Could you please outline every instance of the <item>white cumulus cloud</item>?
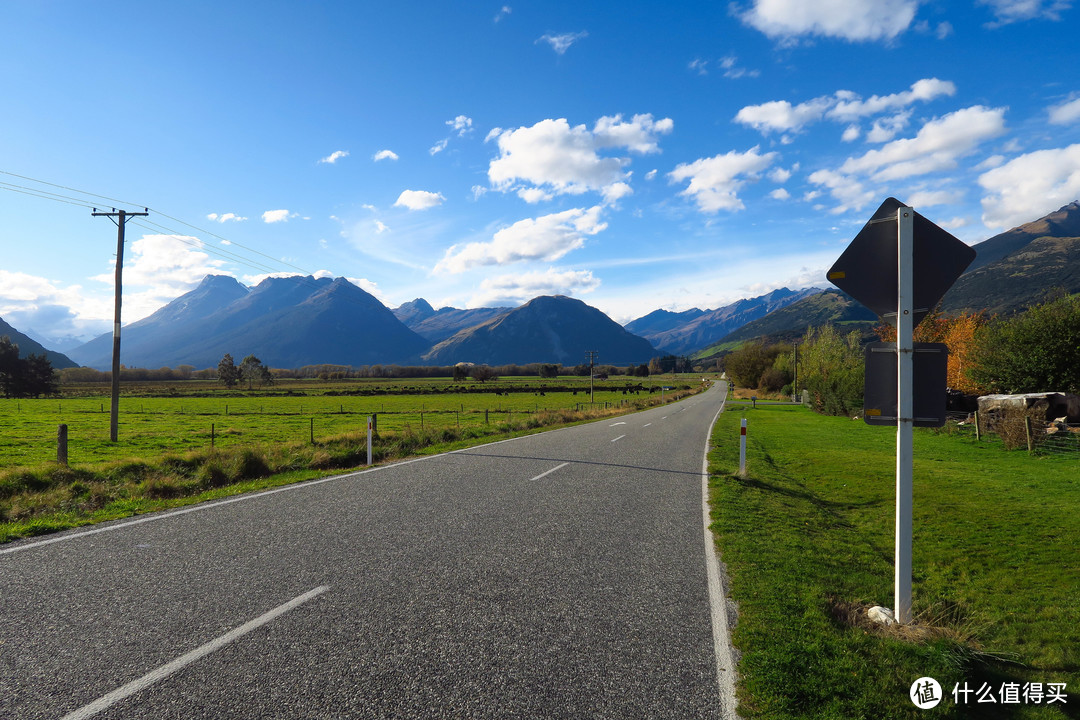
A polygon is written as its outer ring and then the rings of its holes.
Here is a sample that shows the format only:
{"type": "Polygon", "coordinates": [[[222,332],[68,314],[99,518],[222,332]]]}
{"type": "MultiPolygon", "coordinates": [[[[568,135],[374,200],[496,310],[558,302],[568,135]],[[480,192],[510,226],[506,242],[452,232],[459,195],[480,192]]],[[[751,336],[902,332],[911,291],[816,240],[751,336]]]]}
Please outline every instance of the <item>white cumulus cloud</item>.
{"type": "Polygon", "coordinates": [[[820,36],[855,41],[891,40],[909,27],[914,19],[920,0],[829,0],[825,2],[809,2],[805,0],[754,0],[751,8],[739,15],[744,22],[772,38],[786,42],[793,41],[803,36],[820,36]]]}
{"type": "Polygon", "coordinates": [[[743,107],[734,118],[736,122],[756,129],[764,134],[771,132],[799,132],[809,125],[825,119],[847,124],[843,139],[849,141],[858,137],[859,129],[851,124],[860,119],[885,113],[893,113],[894,118],[904,116],[903,110],[917,102],[929,102],[939,97],[955,95],[956,91],[955,83],[934,78],[925,78],[913,83],[908,90],[886,95],[874,95],[864,100],[858,93],[847,90],[838,90],[832,95],[820,96],[795,105],[786,100],[779,100],[743,107]]]}
{"type": "Polygon", "coordinates": [[[444,123],[457,133],[459,137],[463,136],[473,130],[473,120],[465,115],[458,115],[453,120],[447,121],[444,123]]]}
{"type": "Polygon", "coordinates": [[[264,222],[269,224],[272,223],[285,222],[292,217],[296,217],[296,213],[290,213],[288,209],[268,210],[261,215],[264,222]]]}
{"type": "Polygon", "coordinates": [[[566,119],[545,119],[532,126],[500,131],[496,136],[500,155],[489,163],[488,177],[493,188],[505,192],[516,192],[527,199],[566,194],[576,195],[591,191],[607,195],[626,193],[618,185],[627,183],[630,174],[625,169],[631,160],[623,152],[613,156],[603,151],[626,149],[630,153],[647,154],[659,152],[658,136],[672,132],[673,122],[670,118],[655,120],[651,114],[637,114],[627,121],[620,115],[601,117],[591,131],[584,125],[570,126],[566,119]]]}
{"type": "Polygon", "coordinates": [[[474,267],[490,265],[504,265],[527,260],[554,261],[583,246],[586,236],[593,236],[607,228],[607,224],[601,220],[601,206],[595,206],[588,209],[577,208],[536,218],[528,218],[495,232],[490,242],[474,242],[450,247],[443,258],[434,268],[435,273],[461,273],[474,267]]]}
{"type": "Polygon", "coordinates": [[[374,153],[373,159],[376,163],[382,160],[390,160],[395,161],[399,159],[399,156],[394,152],[388,149],[384,149],[374,153]]]}
{"type": "Polygon", "coordinates": [[[417,190],[404,190],[395,202],[394,206],[404,207],[410,210],[426,210],[440,205],[445,201],[445,197],[440,193],[417,190]]]}
{"type": "Polygon", "coordinates": [[[988,192],[982,201],[984,224],[992,228],[1008,229],[1034,220],[1080,198],[1080,143],[1063,148],[1040,150],[1022,155],[982,174],[978,183],[988,192]]]}
{"type": "Polygon", "coordinates": [[[973,106],[927,121],[914,137],[893,140],[858,157],[848,158],[839,168],[818,170],[809,176],[810,181],[826,189],[839,204],[831,210],[835,213],[862,208],[879,194],[870,184],[903,179],[956,168],[960,159],[974,153],[982,143],[999,136],[1005,132],[1004,114],[1006,108],[988,108],[981,106],[973,106]]]}
{"type": "Polygon", "coordinates": [[[736,193],[748,179],[755,179],[772,164],[778,155],[774,152],[759,154],[757,146],[743,153],[732,151],[725,154],[681,164],[668,174],[672,182],[690,181],[688,186],[679,194],[693,198],[702,212],[713,214],[721,210],[736,211],[746,207],[736,193]]]}
{"type": "Polygon", "coordinates": [[[919,131],[914,138],[906,138],[893,141],[860,157],[848,159],[839,170],[846,174],[874,174],[878,180],[896,179],[954,168],[958,159],[971,153],[983,142],[1003,134],[1005,130],[1004,116],[1005,108],[988,108],[981,106],[972,106],[929,121],[919,131]]]}

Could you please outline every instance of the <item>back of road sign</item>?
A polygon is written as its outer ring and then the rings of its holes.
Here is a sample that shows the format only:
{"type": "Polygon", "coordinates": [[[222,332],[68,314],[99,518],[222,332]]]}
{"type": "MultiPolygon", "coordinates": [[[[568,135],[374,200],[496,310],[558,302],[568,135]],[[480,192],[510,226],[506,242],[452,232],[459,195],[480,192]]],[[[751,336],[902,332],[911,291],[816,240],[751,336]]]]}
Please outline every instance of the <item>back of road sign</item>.
{"type": "MultiPolygon", "coordinates": [[[[925,427],[940,427],[945,424],[946,414],[947,359],[948,349],[944,343],[913,343],[913,425],[925,427]]],[[[867,424],[897,426],[898,386],[896,342],[874,342],[865,347],[864,420],[867,424]]]]}
{"type": "MultiPolygon", "coordinates": [[[[887,323],[895,327],[898,302],[898,273],[897,250],[898,243],[897,210],[905,205],[891,197],[886,199],[830,269],[827,276],[832,283],[881,317],[887,323]]],[[[915,211],[913,226],[913,328],[937,305],[945,293],[975,258],[975,250],[915,211]]]]}

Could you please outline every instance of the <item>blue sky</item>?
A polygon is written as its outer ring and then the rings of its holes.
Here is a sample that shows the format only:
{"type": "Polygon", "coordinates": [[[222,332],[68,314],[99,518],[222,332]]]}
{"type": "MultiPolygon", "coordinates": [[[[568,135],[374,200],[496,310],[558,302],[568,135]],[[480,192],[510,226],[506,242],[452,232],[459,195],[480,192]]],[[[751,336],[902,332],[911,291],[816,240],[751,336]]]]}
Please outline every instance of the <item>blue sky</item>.
{"type": "Polygon", "coordinates": [[[823,273],[885,197],[893,195],[971,244],[1080,198],[1080,15],[1071,0],[882,0],[687,2],[84,2],[8,0],[0,5],[0,244],[0,317],[45,339],[98,334],[111,326],[115,227],[89,208],[150,209],[150,216],[127,225],[124,320],[131,323],[191,288],[208,272],[230,274],[250,285],[271,273],[346,276],[393,307],[417,297],[456,307],[519,304],[540,294],[576,296],[624,323],[657,308],[714,308],[779,287],[827,286],[823,273]]]}

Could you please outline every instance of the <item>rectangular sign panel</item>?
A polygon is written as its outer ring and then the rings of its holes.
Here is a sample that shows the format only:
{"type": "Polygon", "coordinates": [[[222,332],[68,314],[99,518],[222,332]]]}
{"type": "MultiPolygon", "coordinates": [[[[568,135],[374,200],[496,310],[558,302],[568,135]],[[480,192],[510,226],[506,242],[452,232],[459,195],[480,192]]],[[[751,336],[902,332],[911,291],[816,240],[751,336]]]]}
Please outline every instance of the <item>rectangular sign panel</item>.
{"type": "MultiPolygon", "coordinates": [[[[914,343],[913,360],[913,418],[915,426],[938,427],[945,425],[946,413],[947,361],[948,349],[943,343],[914,343]]],[[[897,426],[897,388],[897,360],[896,343],[875,342],[865,347],[864,420],[867,424],[897,426]]]]}

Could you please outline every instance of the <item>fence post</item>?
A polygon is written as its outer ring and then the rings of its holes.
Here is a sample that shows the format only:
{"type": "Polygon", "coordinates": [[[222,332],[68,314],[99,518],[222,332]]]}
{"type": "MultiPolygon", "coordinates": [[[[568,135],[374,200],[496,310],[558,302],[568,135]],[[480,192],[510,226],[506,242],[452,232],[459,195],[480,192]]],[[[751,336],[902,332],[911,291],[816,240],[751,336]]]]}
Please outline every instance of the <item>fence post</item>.
{"type": "Polygon", "coordinates": [[[65,424],[59,424],[57,434],[57,463],[68,466],[68,426],[65,424]]]}
{"type": "Polygon", "coordinates": [[[1025,416],[1024,420],[1025,426],[1027,445],[1029,454],[1033,454],[1033,438],[1031,418],[1029,416],[1025,416]]]}
{"type": "Polygon", "coordinates": [[[216,437],[215,429],[215,425],[216,424],[212,423],[211,428],[211,447],[214,448],[215,444],[215,435],[216,437]]]}
{"type": "Polygon", "coordinates": [[[313,416],[310,420],[310,440],[311,444],[315,444],[314,431],[314,419],[313,416]]]}
{"type": "Polygon", "coordinates": [[[975,418],[975,426],[976,438],[977,442],[981,442],[981,438],[980,417],[977,409],[974,414],[975,418]]]}
{"type": "Polygon", "coordinates": [[[372,430],[373,434],[378,434],[377,424],[378,422],[378,413],[374,413],[370,416],[372,424],[372,430]]]}

